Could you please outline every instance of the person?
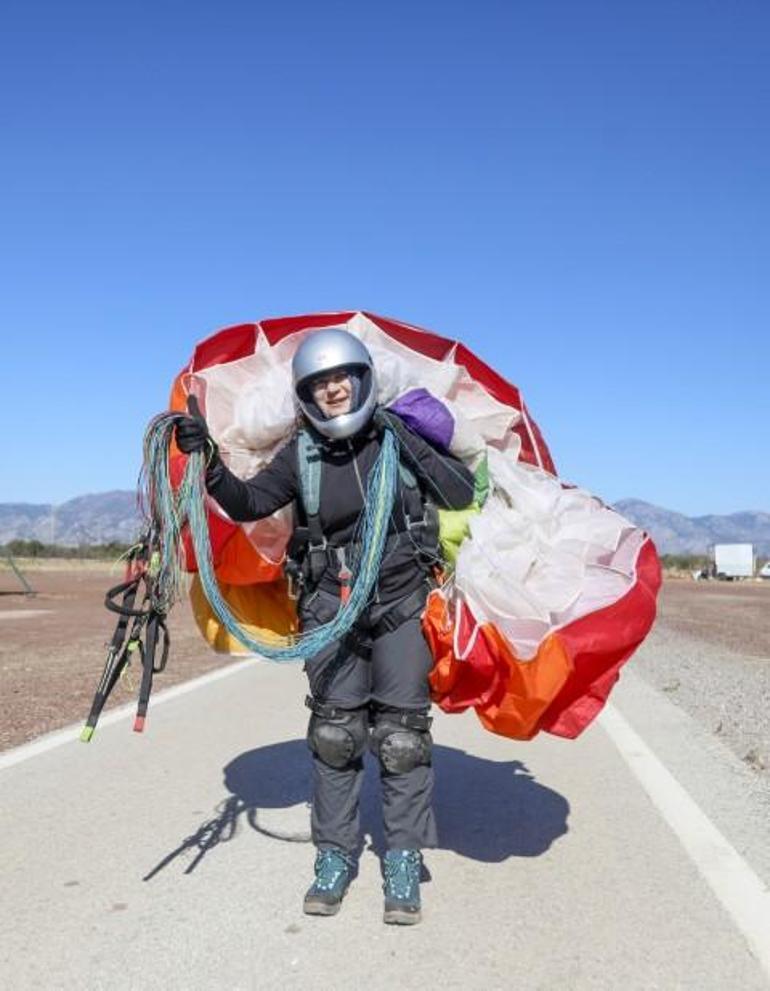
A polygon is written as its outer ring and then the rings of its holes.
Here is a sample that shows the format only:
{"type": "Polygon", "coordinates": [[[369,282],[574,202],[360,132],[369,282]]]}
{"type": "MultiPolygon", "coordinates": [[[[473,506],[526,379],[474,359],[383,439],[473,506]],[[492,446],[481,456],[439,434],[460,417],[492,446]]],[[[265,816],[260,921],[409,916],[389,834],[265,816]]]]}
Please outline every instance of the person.
{"type": "Polygon", "coordinates": [[[358,338],[341,328],[329,328],[309,334],[301,343],[291,363],[299,430],[256,476],[241,481],[224,465],[202,417],[187,417],[177,425],[177,444],[184,453],[209,449],[206,489],[235,522],[261,519],[294,502],[295,534],[290,542],[286,571],[299,583],[298,618],[303,633],[331,621],[347,597],[358,548],[356,527],[367,498],[367,479],[377,459],[386,425],[397,434],[400,465],[397,491],[374,593],[349,633],[305,660],[310,716],[307,737],[313,764],[311,835],[316,848],[315,879],[304,897],[304,912],[317,915],[335,915],[355,873],[360,841],[359,798],[363,777],[363,756],[368,746],[379,760],[386,851],[383,859],[384,922],[413,925],[421,919],[420,880],[422,850],[437,844],[432,802],[433,774],[429,682],[432,657],[421,628],[421,616],[439,558],[437,508],[462,509],[472,503],[474,475],[457,459],[423,439],[393,413],[378,406],[376,372],[369,351],[358,338]],[[308,506],[308,462],[320,460],[320,483],[316,505],[308,506]]]}

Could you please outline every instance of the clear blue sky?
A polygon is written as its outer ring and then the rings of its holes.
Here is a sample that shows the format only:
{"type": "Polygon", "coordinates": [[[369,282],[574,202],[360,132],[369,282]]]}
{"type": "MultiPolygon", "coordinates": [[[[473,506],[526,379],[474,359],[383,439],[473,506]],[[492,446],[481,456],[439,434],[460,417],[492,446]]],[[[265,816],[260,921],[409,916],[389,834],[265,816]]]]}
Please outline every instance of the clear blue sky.
{"type": "Polygon", "coordinates": [[[770,9],[766,2],[516,2],[228,2],[40,3],[6,3],[0,37],[0,307],[3,437],[0,501],[60,502],[79,494],[134,486],[145,422],[166,404],[170,382],[198,340],[225,325],[277,314],[366,307],[461,339],[520,387],[551,448],[561,475],[611,501],[631,495],[689,514],[770,508],[770,343],[770,9]]]}

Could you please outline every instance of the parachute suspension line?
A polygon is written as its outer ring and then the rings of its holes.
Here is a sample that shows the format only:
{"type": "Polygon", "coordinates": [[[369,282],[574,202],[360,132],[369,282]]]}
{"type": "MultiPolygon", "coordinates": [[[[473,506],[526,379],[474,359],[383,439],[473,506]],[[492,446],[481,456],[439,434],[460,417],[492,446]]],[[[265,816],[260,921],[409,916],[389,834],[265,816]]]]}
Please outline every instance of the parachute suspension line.
{"type": "Polygon", "coordinates": [[[186,508],[193,497],[196,479],[202,480],[205,469],[202,455],[196,453],[190,457],[179,489],[175,492],[170,480],[168,450],[176,421],[181,418],[178,414],[165,413],[154,417],[148,426],[144,437],[143,464],[140,479],[140,502],[150,526],[151,541],[154,553],[148,565],[155,578],[153,585],[155,604],[165,615],[169,612],[173,604],[180,599],[183,586],[183,558],[182,529],[186,515],[186,508]]]}
{"type": "Polygon", "coordinates": [[[252,635],[238,621],[221,595],[213,566],[205,505],[205,455],[197,452],[189,456],[182,482],[175,493],[168,474],[168,446],[178,414],[164,413],[152,420],[145,436],[144,481],[148,516],[158,536],[157,593],[163,602],[172,602],[179,597],[182,581],[182,526],[188,522],[203,591],[214,613],[228,632],[248,650],[277,661],[311,657],[347,633],[370,600],[379,574],[398,483],[398,443],[391,429],[385,430],[379,456],[368,478],[366,498],[360,521],[362,550],[355,564],[350,596],[330,622],[291,639],[274,635],[269,639],[252,635]]]}

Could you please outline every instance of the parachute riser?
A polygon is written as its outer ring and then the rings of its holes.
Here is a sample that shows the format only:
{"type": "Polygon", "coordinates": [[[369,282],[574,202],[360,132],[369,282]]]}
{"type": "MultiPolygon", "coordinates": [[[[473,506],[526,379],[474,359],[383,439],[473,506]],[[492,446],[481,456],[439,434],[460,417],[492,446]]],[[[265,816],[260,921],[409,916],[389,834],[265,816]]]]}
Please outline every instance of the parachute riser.
{"type": "Polygon", "coordinates": [[[102,712],[115,686],[137,655],[142,663],[142,680],[134,729],[139,732],[143,731],[153,674],[165,668],[170,643],[165,621],[166,615],[158,597],[152,563],[155,556],[150,528],[127,556],[126,580],[110,589],[105,596],[105,605],[107,609],[118,614],[117,624],[108,648],[107,659],[95,693],[89,714],[80,736],[81,741],[90,742],[102,712]],[[161,660],[156,664],[155,658],[159,631],[164,639],[161,660]],[[142,590],[140,608],[134,606],[142,590]]]}

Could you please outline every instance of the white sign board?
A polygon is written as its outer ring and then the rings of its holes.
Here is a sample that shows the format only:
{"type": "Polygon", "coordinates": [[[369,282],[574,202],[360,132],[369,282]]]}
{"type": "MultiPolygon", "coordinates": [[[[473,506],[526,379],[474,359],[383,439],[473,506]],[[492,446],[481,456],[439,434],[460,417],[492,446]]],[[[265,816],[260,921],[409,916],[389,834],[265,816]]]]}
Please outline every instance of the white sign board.
{"type": "Polygon", "coordinates": [[[717,573],[731,577],[752,577],[754,573],[754,553],[752,544],[717,544],[714,548],[714,559],[717,573]]]}

